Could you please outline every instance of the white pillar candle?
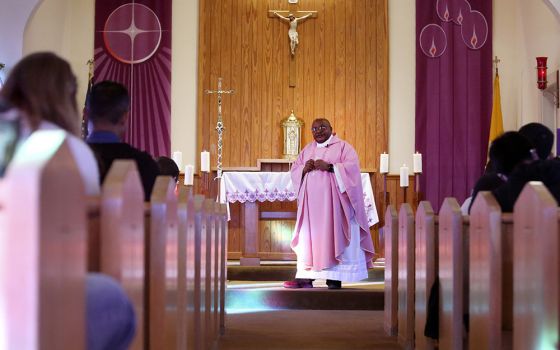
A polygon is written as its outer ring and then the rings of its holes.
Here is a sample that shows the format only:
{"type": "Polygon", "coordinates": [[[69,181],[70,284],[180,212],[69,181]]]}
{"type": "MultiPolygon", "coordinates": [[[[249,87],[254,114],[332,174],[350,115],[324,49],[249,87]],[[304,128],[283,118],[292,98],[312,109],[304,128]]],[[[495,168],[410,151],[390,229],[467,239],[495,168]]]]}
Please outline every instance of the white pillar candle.
{"type": "Polygon", "coordinates": [[[172,153],[172,158],[175,162],[179,170],[180,169],[182,168],[182,152],[178,151],[176,151],[172,153]]]}
{"type": "Polygon", "coordinates": [[[210,172],[210,152],[206,151],[202,151],[201,154],[201,161],[200,170],[203,172],[210,172]]]}
{"type": "Polygon", "coordinates": [[[409,171],[408,167],[404,164],[403,165],[400,169],[400,187],[408,187],[409,185],[409,171]]]}
{"type": "Polygon", "coordinates": [[[191,186],[193,185],[194,179],[194,166],[189,164],[185,166],[184,177],[184,185],[191,186]]]}
{"type": "Polygon", "coordinates": [[[379,171],[381,174],[385,174],[389,172],[389,155],[386,153],[382,153],[380,156],[380,164],[379,171]]]}
{"type": "Polygon", "coordinates": [[[414,154],[413,155],[413,172],[416,173],[422,173],[422,154],[421,154],[417,152],[414,154]]]}

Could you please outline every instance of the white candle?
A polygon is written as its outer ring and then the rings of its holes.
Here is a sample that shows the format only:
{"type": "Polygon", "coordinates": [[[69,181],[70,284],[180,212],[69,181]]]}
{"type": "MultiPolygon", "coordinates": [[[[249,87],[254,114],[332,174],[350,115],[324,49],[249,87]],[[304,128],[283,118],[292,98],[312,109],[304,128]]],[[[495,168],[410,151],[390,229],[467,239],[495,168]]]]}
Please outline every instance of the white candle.
{"type": "Polygon", "coordinates": [[[413,155],[413,172],[416,173],[422,173],[422,154],[421,154],[417,152],[414,154],[413,155]]]}
{"type": "Polygon", "coordinates": [[[404,164],[403,165],[400,169],[400,187],[408,187],[409,185],[409,171],[408,167],[404,164]]]}
{"type": "Polygon", "coordinates": [[[172,155],[172,158],[175,162],[178,168],[181,169],[182,167],[182,152],[178,151],[174,151],[172,155]]]}
{"type": "Polygon", "coordinates": [[[194,179],[194,166],[189,164],[185,166],[184,177],[184,185],[191,186],[193,185],[194,179]]]}
{"type": "Polygon", "coordinates": [[[386,153],[382,153],[380,156],[380,166],[379,171],[381,174],[385,174],[389,172],[389,155],[386,153]]]}
{"type": "Polygon", "coordinates": [[[210,152],[206,151],[202,151],[201,154],[201,161],[200,170],[203,172],[210,172],[210,152]]]}

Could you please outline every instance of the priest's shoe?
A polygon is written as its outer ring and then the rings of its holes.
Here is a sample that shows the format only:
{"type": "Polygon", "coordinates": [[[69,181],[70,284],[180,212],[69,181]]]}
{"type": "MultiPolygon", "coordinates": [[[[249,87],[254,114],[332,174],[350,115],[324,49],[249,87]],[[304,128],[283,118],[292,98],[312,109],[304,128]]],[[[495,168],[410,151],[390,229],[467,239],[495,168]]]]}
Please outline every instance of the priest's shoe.
{"type": "Polygon", "coordinates": [[[310,279],[300,279],[296,278],[296,279],[289,281],[284,282],[283,285],[284,288],[294,289],[301,288],[313,288],[312,280],[310,279]]]}
{"type": "Polygon", "coordinates": [[[326,282],[328,289],[341,289],[341,281],[337,280],[333,280],[327,279],[326,282]]]}

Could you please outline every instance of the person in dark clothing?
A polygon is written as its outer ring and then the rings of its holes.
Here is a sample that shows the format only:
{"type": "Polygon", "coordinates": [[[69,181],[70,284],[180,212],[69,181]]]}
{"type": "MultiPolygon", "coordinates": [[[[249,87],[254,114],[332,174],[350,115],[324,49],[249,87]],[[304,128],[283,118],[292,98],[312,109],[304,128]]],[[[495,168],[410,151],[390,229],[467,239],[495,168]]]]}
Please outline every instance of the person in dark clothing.
{"type": "Polygon", "coordinates": [[[516,201],[528,181],[542,181],[558,203],[560,202],[560,159],[554,158],[555,159],[538,160],[528,164],[522,164],[512,172],[506,183],[492,191],[503,212],[512,212],[516,201]]]}
{"type": "Polygon", "coordinates": [[[510,174],[516,166],[523,162],[532,160],[531,150],[533,147],[529,140],[518,132],[512,131],[503,134],[494,140],[490,146],[489,157],[491,166],[477,182],[473,190],[472,200],[469,207],[469,213],[479,191],[491,191],[506,183],[510,174]]]}
{"type": "Polygon", "coordinates": [[[558,202],[560,201],[560,160],[557,158],[553,159],[551,153],[554,140],[554,134],[545,126],[539,123],[529,123],[520,128],[519,133],[523,135],[531,142],[534,149],[534,153],[538,156],[536,161],[519,165],[510,175],[507,182],[494,189],[493,193],[504,212],[512,212],[515,203],[527,182],[532,181],[541,181],[548,189],[558,202]]]}
{"type": "Polygon", "coordinates": [[[93,85],[87,104],[86,112],[93,129],[86,140],[97,157],[100,173],[100,180],[102,184],[112,164],[115,159],[132,159],[136,161],[143,187],[146,201],[149,201],[156,178],[160,173],[158,165],[151,155],[137,149],[126,143],[122,142],[121,138],[125,131],[129,115],[130,99],[127,89],[121,84],[109,81],[104,81],[93,85]]]}
{"type": "Polygon", "coordinates": [[[554,141],[554,135],[551,130],[544,125],[539,123],[530,123],[525,125],[519,129],[519,133],[527,138],[532,144],[539,159],[543,160],[551,158],[551,152],[554,141]]]}
{"type": "Polygon", "coordinates": [[[180,171],[177,165],[174,160],[168,157],[163,156],[159,156],[156,160],[160,170],[160,175],[164,175],[171,176],[177,182],[179,177],[180,171]]]}

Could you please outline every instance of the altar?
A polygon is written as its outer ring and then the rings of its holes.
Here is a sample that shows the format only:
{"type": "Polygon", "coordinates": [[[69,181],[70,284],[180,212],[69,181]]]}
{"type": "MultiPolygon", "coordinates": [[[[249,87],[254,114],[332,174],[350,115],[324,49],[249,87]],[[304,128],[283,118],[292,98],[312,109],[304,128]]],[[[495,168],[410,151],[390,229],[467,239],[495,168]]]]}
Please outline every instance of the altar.
{"type": "MultiPolygon", "coordinates": [[[[296,220],[296,212],[283,212],[275,217],[272,211],[263,216],[259,214],[259,203],[270,202],[291,202],[296,200],[297,196],[292,184],[289,172],[250,172],[238,171],[230,172],[226,171],[222,175],[220,183],[220,202],[228,204],[228,213],[230,203],[242,203],[244,207],[244,220],[245,230],[243,255],[239,258],[242,265],[260,265],[259,248],[259,218],[296,220]]],[[[369,226],[373,226],[379,221],[369,173],[361,173],[364,203],[369,226]]]]}

